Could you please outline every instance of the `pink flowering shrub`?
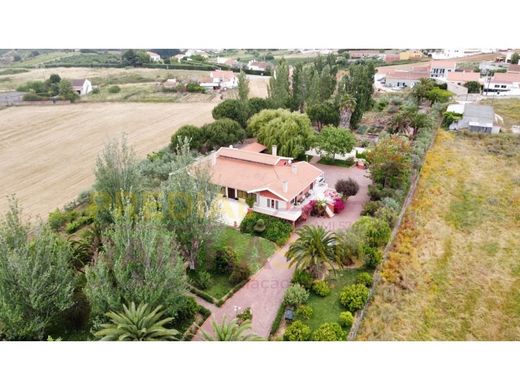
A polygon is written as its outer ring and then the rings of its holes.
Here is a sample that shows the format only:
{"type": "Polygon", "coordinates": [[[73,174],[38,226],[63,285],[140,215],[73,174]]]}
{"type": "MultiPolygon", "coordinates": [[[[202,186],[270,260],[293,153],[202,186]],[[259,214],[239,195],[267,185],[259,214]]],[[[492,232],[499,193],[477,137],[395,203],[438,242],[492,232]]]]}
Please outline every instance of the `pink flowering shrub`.
{"type": "Polygon", "coordinates": [[[345,208],[345,203],[343,199],[341,198],[336,198],[334,201],[333,205],[334,209],[334,213],[337,214],[344,210],[345,208]]]}

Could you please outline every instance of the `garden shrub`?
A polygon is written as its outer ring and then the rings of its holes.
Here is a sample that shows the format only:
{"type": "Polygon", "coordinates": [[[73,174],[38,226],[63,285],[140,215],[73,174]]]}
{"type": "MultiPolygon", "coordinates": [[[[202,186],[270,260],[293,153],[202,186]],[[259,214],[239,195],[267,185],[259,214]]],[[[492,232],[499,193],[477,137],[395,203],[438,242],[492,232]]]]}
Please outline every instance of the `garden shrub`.
{"type": "Polygon", "coordinates": [[[186,90],[187,92],[196,93],[205,93],[205,88],[196,83],[188,83],[186,86],[186,90]]]}
{"type": "Polygon", "coordinates": [[[354,223],[351,230],[363,237],[363,240],[366,245],[376,248],[385,246],[389,239],[391,234],[391,230],[387,222],[380,219],[367,216],[363,216],[354,223]]]}
{"type": "Polygon", "coordinates": [[[384,206],[392,209],[395,211],[399,211],[400,209],[400,204],[398,201],[391,197],[384,197],[382,200],[382,202],[384,206]]]}
{"type": "Polygon", "coordinates": [[[361,215],[366,216],[374,216],[378,209],[382,207],[382,202],[380,201],[370,201],[366,203],[365,204],[361,213],[361,215]]]}
{"type": "Polygon", "coordinates": [[[297,283],[295,283],[289,287],[286,291],[283,301],[285,305],[296,307],[303,304],[307,301],[309,297],[309,293],[304,287],[297,283]]]}
{"type": "Polygon", "coordinates": [[[311,306],[307,305],[300,305],[296,310],[296,316],[298,319],[307,320],[311,318],[313,314],[313,309],[311,306]]]}
{"type": "Polygon", "coordinates": [[[266,228],[265,221],[262,219],[258,219],[255,224],[253,229],[255,233],[260,234],[264,232],[266,228]]]}
{"type": "Polygon", "coordinates": [[[89,216],[82,216],[72,221],[66,225],[65,230],[66,233],[70,234],[74,233],[84,226],[89,224],[93,222],[94,221],[93,217],[89,216]]]}
{"type": "Polygon", "coordinates": [[[236,284],[246,280],[251,276],[251,270],[249,266],[246,262],[234,262],[231,267],[231,273],[229,279],[231,283],[236,284]]]}
{"type": "Polygon", "coordinates": [[[240,100],[234,99],[227,99],[218,104],[212,111],[212,115],[214,119],[228,118],[238,122],[241,126],[245,128],[247,124],[248,114],[249,109],[246,103],[240,100]]]}
{"type": "Polygon", "coordinates": [[[337,214],[344,210],[345,208],[345,203],[343,199],[341,198],[335,198],[333,204],[334,213],[337,214]]]}
{"type": "Polygon", "coordinates": [[[317,295],[323,297],[327,296],[331,293],[331,289],[327,282],[324,280],[317,280],[313,282],[312,287],[312,291],[317,295]]]}
{"type": "Polygon", "coordinates": [[[240,324],[246,321],[252,321],[253,315],[252,311],[250,307],[248,307],[241,313],[237,314],[236,319],[237,317],[237,322],[240,324]]]}
{"type": "Polygon", "coordinates": [[[206,271],[202,270],[200,270],[193,276],[192,281],[196,287],[202,290],[205,290],[210,287],[212,280],[211,274],[206,271]]]}
{"type": "Polygon", "coordinates": [[[217,249],[215,254],[214,265],[214,269],[216,273],[221,274],[227,274],[231,272],[234,265],[238,262],[238,258],[236,252],[231,246],[225,246],[217,249]]]}
{"type": "MultiPolygon", "coordinates": [[[[398,216],[398,212],[391,208],[386,206],[384,206],[380,208],[374,213],[374,217],[386,221],[390,227],[394,226],[397,220],[398,216]]],[[[387,199],[389,198],[384,198],[387,199]]]]}
{"type": "Polygon", "coordinates": [[[187,322],[191,322],[194,320],[195,316],[199,311],[200,308],[193,297],[184,296],[179,299],[178,311],[175,320],[176,324],[187,322]]]}
{"type": "Polygon", "coordinates": [[[366,272],[361,272],[363,273],[358,274],[356,278],[356,283],[366,285],[364,286],[369,287],[372,285],[373,281],[373,277],[370,273],[366,272]]]}
{"type": "Polygon", "coordinates": [[[312,288],[313,278],[310,272],[303,270],[298,270],[294,272],[293,279],[292,278],[293,283],[298,284],[299,284],[307,289],[308,289],[312,288]]]}
{"type": "Polygon", "coordinates": [[[338,321],[341,326],[345,328],[349,328],[352,326],[354,319],[353,314],[349,311],[344,311],[346,312],[341,312],[339,316],[339,320],[338,321]]]}
{"type": "Polygon", "coordinates": [[[293,229],[291,224],[275,217],[264,215],[254,212],[249,212],[242,221],[240,225],[240,232],[258,235],[276,243],[278,245],[284,245],[288,240],[293,229]],[[255,232],[255,225],[259,219],[263,220],[265,224],[265,230],[262,232],[255,232]]]}
{"type": "Polygon", "coordinates": [[[357,194],[359,190],[359,185],[356,181],[351,178],[347,178],[349,179],[342,179],[338,180],[335,186],[336,191],[341,194],[345,197],[353,196],[357,194]]]}
{"type": "Polygon", "coordinates": [[[372,269],[377,267],[377,265],[381,263],[382,259],[382,254],[380,249],[365,245],[363,248],[363,258],[364,264],[367,268],[371,268],[372,269]]]}
{"type": "Polygon", "coordinates": [[[369,295],[369,289],[365,285],[361,284],[354,284],[349,286],[344,287],[340,293],[339,299],[341,304],[349,311],[354,314],[358,310],[362,309],[368,299],[369,295]]]}
{"type": "Polygon", "coordinates": [[[311,328],[300,320],[296,320],[287,327],[284,334],[283,339],[287,341],[306,341],[310,339],[311,333],[311,328]]]}
{"type": "Polygon", "coordinates": [[[115,85],[109,87],[108,92],[112,94],[118,93],[122,90],[121,89],[119,86],[115,85]]]}
{"type": "Polygon", "coordinates": [[[347,336],[346,332],[342,330],[341,326],[337,323],[324,323],[317,329],[313,332],[312,337],[312,341],[345,341],[347,336]]]}
{"type": "Polygon", "coordinates": [[[56,209],[56,210],[50,213],[48,217],[48,222],[50,226],[53,231],[57,231],[61,228],[62,228],[65,223],[69,221],[67,214],[58,209],[56,209]]]}
{"type": "Polygon", "coordinates": [[[337,251],[339,257],[342,264],[347,266],[353,264],[358,259],[362,257],[362,252],[363,238],[357,233],[350,229],[340,232],[338,235],[338,240],[337,251]]]}

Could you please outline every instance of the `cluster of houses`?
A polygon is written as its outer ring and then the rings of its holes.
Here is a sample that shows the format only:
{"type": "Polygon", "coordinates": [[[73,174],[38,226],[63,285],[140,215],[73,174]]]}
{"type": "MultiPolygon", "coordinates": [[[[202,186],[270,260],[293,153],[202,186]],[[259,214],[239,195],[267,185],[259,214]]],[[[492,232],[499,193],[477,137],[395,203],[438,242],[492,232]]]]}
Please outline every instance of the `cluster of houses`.
{"type": "Polygon", "coordinates": [[[520,95],[520,65],[509,64],[505,67],[491,75],[487,72],[483,75],[479,72],[465,70],[458,67],[459,63],[454,60],[433,60],[431,62],[415,66],[406,66],[395,68],[390,68],[380,67],[375,77],[377,82],[388,88],[411,88],[423,78],[430,78],[436,80],[440,83],[447,83],[448,89],[458,95],[468,94],[468,90],[463,85],[472,81],[477,82],[482,85],[483,94],[512,95],[520,95]]]}

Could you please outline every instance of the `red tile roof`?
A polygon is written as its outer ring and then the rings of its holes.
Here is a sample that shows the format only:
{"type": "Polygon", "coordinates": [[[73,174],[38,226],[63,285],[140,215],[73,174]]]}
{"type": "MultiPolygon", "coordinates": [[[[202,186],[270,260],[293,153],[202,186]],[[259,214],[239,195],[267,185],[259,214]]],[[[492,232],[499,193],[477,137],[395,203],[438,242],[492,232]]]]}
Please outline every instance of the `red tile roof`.
{"type": "Polygon", "coordinates": [[[213,161],[210,165],[210,170],[212,182],[217,185],[233,188],[252,193],[264,191],[268,191],[287,201],[297,196],[319,177],[324,173],[314,166],[306,162],[298,162],[290,163],[292,159],[283,157],[251,152],[228,148],[222,148],[208,158],[213,161]],[[279,160],[286,160],[288,164],[276,165],[279,160]],[[284,192],[284,182],[288,184],[284,192]]]}
{"type": "Polygon", "coordinates": [[[239,149],[242,150],[259,153],[267,149],[268,148],[264,145],[257,142],[251,142],[253,143],[246,144],[239,149]]]}
{"type": "Polygon", "coordinates": [[[429,73],[425,72],[402,71],[389,71],[391,72],[386,73],[386,79],[390,79],[411,80],[418,80],[424,78],[429,78],[429,73]]]}
{"type": "Polygon", "coordinates": [[[479,81],[480,77],[480,73],[478,72],[449,72],[447,75],[447,79],[448,81],[457,82],[479,81]]]}
{"type": "Polygon", "coordinates": [[[491,82],[500,83],[507,83],[520,82],[520,73],[514,73],[509,72],[505,73],[495,73],[493,77],[491,78],[491,82]]]}

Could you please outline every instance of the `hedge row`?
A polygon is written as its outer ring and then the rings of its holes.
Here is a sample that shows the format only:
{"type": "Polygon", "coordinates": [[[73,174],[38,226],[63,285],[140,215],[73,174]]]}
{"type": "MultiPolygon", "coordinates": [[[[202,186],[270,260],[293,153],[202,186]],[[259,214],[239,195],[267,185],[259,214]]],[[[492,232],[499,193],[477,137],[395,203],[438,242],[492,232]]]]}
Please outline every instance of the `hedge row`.
{"type": "Polygon", "coordinates": [[[199,313],[202,317],[198,320],[195,321],[186,331],[183,335],[181,339],[183,341],[190,341],[194,336],[199,328],[206,320],[211,314],[211,311],[200,305],[199,306],[199,313]]]}

